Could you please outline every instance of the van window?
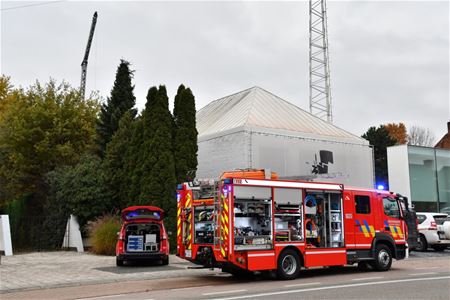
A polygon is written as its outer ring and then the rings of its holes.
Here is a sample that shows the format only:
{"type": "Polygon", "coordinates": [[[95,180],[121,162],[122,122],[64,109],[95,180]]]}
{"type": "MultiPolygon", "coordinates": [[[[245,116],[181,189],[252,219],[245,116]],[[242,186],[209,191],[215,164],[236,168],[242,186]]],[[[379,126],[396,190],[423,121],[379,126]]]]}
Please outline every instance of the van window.
{"type": "Polygon", "coordinates": [[[396,200],[388,197],[384,197],[383,200],[384,211],[385,215],[395,218],[399,218],[400,217],[400,213],[398,205],[396,200]]]}
{"type": "Polygon", "coordinates": [[[355,201],[356,209],[356,213],[361,214],[370,214],[370,197],[368,196],[355,195],[355,201]]]}

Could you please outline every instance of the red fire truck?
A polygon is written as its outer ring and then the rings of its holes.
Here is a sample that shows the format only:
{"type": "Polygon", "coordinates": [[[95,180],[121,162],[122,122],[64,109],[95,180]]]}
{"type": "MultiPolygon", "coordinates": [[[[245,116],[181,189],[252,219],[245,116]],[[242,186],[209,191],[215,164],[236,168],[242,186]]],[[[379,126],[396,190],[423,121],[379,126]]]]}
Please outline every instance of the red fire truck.
{"type": "Polygon", "coordinates": [[[195,191],[202,188],[198,186],[183,184],[178,186],[178,238],[177,253],[181,257],[206,267],[218,267],[227,272],[236,273],[247,271],[262,271],[275,272],[280,279],[295,279],[302,268],[322,266],[337,266],[356,263],[368,265],[379,271],[389,270],[393,259],[403,259],[407,251],[407,230],[403,215],[399,198],[392,192],[345,187],[341,184],[285,180],[278,180],[276,175],[261,177],[264,172],[260,171],[259,175],[248,176],[233,172],[225,173],[218,182],[210,185],[210,198],[203,200],[195,196],[195,191]]]}

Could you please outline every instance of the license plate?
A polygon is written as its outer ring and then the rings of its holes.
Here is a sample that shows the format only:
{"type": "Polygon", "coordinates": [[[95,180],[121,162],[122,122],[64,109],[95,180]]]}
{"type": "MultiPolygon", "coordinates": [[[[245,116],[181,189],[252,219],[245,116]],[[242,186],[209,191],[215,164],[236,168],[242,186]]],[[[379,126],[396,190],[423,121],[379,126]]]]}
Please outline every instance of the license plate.
{"type": "Polygon", "coordinates": [[[192,256],[191,250],[185,250],[185,257],[191,258],[192,256]]]}

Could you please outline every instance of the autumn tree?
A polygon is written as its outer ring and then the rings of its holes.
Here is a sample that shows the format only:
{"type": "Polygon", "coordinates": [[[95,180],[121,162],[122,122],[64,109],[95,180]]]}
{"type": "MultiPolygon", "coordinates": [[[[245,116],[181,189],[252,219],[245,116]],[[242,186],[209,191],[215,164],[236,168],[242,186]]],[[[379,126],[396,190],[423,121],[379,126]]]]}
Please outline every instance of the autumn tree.
{"type": "Polygon", "coordinates": [[[384,126],[387,130],[389,134],[389,137],[396,141],[396,144],[406,144],[408,141],[408,137],[406,127],[404,123],[389,123],[384,125],[384,126]]]}

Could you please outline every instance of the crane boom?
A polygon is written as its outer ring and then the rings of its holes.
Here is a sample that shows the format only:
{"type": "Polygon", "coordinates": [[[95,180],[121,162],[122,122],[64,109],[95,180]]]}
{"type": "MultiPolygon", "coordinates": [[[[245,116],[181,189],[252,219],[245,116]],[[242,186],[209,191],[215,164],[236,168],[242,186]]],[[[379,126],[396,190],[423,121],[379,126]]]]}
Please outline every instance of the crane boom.
{"type": "Polygon", "coordinates": [[[85,52],[82,63],[81,64],[81,79],[80,90],[83,100],[85,96],[86,82],[87,71],[88,59],[92,42],[95,29],[97,20],[97,12],[95,12],[93,16],[88,40],[85,52]]]}

